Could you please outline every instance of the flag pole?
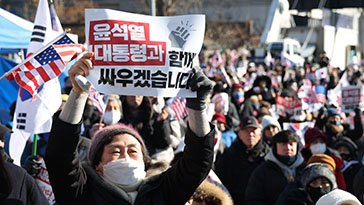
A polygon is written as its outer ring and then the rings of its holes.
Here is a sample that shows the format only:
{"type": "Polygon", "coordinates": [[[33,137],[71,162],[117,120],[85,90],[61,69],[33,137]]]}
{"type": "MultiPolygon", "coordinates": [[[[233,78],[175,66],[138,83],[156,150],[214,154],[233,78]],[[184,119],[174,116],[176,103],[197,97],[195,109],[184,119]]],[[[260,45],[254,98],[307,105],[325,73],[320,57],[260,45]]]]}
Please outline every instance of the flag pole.
{"type": "Polygon", "coordinates": [[[0,78],[0,80],[1,80],[6,77],[17,69],[22,65],[29,61],[30,59],[35,58],[33,57],[44,51],[49,46],[57,41],[63,37],[67,32],[66,31],[64,32],[53,40],[51,41],[36,52],[34,53],[30,56],[24,60],[16,66],[2,75],[0,78]]]}
{"type": "Polygon", "coordinates": [[[100,118],[100,122],[99,123],[101,124],[104,118],[104,114],[108,103],[109,101],[109,95],[107,95],[107,99],[105,105],[105,109],[104,109],[102,114],[100,118]]]}
{"type": "Polygon", "coordinates": [[[34,134],[33,143],[32,152],[32,156],[36,156],[37,154],[37,141],[38,135],[36,134],[34,134]]]}

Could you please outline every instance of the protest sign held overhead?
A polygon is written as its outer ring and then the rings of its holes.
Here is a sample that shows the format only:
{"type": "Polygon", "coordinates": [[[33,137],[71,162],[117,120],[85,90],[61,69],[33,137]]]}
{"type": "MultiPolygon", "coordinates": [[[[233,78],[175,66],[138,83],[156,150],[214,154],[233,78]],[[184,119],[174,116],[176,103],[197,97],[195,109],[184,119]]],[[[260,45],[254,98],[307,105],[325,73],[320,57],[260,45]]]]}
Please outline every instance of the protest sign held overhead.
{"type": "Polygon", "coordinates": [[[155,96],[174,97],[172,96],[190,97],[194,97],[195,93],[191,92],[189,88],[189,80],[192,73],[193,67],[197,66],[198,55],[202,46],[205,29],[205,15],[191,15],[167,17],[158,17],[142,15],[106,9],[86,9],[85,15],[86,21],[86,41],[89,51],[94,52],[93,63],[93,69],[87,78],[99,92],[110,94],[155,96]]]}
{"type": "Polygon", "coordinates": [[[364,107],[364,86],[348,86],[346,87],[342,87],[341,98],[341,107],[343,112],[348,113],[353,112],[355,108],[360,108],[362,111],[364,107]]]}

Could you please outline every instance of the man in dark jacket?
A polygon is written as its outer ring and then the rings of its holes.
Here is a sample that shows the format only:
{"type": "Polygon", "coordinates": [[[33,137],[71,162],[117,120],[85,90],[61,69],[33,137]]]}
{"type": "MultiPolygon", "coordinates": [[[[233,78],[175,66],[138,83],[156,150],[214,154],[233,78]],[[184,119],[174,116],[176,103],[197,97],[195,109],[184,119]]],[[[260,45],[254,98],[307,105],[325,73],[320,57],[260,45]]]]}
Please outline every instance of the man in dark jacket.
{"type": "Polygon", "coordinates": [[[225,151],[222,157],[217,160],[216,165],[216,173],[222,182],[228,189],[234,201],[234,204],[244,204],[244,196],[247,184],[251,174],[256,167],[264,161],[264,157],[269,151],[269,147],[262,139],[262,135],[260,127],[257,121],[254,117],[245,117],[240,126],[240,131],[238,132],[238,136],[233,143],[230,148],[225,151]]]}
{"type": "Polygon", "coordinates": [[[212,87],[211,83],[201,71],[196,71],[190,81],[190,89],[197,92],[197,98],[187,98],[186,103],[189,114],[189,125],[185,139],[184,155],[175,165],[159,174],[151,175],[150,171],[153,167],[151,163],[142,138],[134,128],[123,125],[114,125],[99,131],[91,141],[87,162],[81,164],[77,156],[77,145],[80,132],[83,107],[87,99],[87,86],[79,87],[75,74],[87,75],[92,67],[91,57],[94,53],[87,53],[69,69],[69,75],[73,85],[73,89],[62,111],[54,117],[51,133],[46,152],[45,161],[48,169],[50,181],[58,204],[153,204],[185,204],[195,190],[208,174],[212,166],[213,154],[214,130],[207,120],[205,100],[212,87]]]}
{"type": "Polygon", "coordinates": [[[330,107],[327,111],[322,114],[316,122],[315,126],[319,127],[327,136],[327,146],[331,147],[331,148],[335,149],[335,145],[338,140],[345,136],[349,137],[352,141],[356,142],[363,134],[363,127],[361,119],[361,111],[359,108],[355,109],[354,124],[354,129],[350,129],[349,124],[343,124],[339,112],[336,108],[330,107]]]}
{"type": "Polygon", "coordinates": [[[295,180],[295,178],[304,167],[305,166],[304,159],[298,151],[298,137],[292,130],[285,130],[280,132],[273,137],[273,141],[272,148],[269,153],[265,157],[266,162],[264,162],[254,170],[250,178],[245,194],[245,204],[254,205],[262,204],[263,205],[275,204],[276,201],[288,182],[295,180]]]}
{"type": "Polygon", "coordinates": [[[34,179],[22,168],[4,160],[3,155],[0,154],[0,204],[14,204],[31,205],[35,204],[40,205],[45,205],[49,203],[34,179]]]}

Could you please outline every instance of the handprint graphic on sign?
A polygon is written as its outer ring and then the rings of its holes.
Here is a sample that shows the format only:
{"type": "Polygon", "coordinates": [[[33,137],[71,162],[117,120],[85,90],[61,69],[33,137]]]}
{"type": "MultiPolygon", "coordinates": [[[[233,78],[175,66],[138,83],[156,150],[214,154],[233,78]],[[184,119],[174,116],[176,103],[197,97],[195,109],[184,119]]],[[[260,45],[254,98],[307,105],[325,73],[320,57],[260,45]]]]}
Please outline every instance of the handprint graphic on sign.
{"type": "Polygon", "coordinates": [[[170,33],[169,37],[170,41],[171,39],[172,47],[176,47],[183,48],[184,44],[186,43],[187,39],[190,35],[190,31],[195,31],[190,28],[194,25],[189,25],[189,24],[188,20],[185,26],[181,20],[181,25],[177,26],[177,28],[170,33]]]}

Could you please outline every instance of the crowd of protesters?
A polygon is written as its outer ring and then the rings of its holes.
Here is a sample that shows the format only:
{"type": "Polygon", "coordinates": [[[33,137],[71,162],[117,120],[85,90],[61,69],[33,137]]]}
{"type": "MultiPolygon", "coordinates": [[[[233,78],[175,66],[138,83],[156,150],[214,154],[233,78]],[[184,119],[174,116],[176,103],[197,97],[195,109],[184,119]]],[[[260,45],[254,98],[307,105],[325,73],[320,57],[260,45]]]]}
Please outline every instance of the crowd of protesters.
{"type": "MultiPolygon", "coordinates": [[[[260,204],[362,204],[364,199],[364,171],[363,162],[364,148],[362,112],[358,107],[349,113],[342,112],[339,102],[329,99],[328,92],[337,88],[340,80],[344,80],[350,85],[364,85],[362,77],[364,65],[351,63],[347,68],[332,67],[328,57],[323,54],[314,61],[301,66],[275,59],[260,63],[248,60],[236,50],[225,51],[219,50],[208,55],[202,51],[200,57],[200,68],[195,68],[195,73],[189,83],[192,91],[197,91],[197,98],[186,98],[188,116],[181,118],[172,110],[174,98],[104,95],[105,111],[101,114],[88,96],[89,87],[79,86],[75,74],[87,75],[92,66],[90,53],[86,54],[71,67],[65,86],[62,90],[64,103],[54,117],[51,133],[39,134],[38,156],[30,155],[31,145],[26,146],[22,159],[22,166],[31,176],[22,169],[11,164],[11,159],[2,149],[0,164],[0,180],[2,184],[0,190],[0,204],[39,204],[48,203],[32,178],[39,170],[39,156],[44,158],[57,204],[260,204]],[[297,100],[304,101],[302,93],[319,85],[325,87],[324,100],[312,101],[296,111],[290,111],[288,107],[279,107],[278,97],[290,102],[297,100]],[[284,127],[284,123],[303,123],[309,122],[313,125],[295,130],[284,127]],[[322,68],[327,68],[327,76],[317,76],[316,71],[322,68]]],[[[11,131],[1,126],[0,138],[11,131]]]]}

